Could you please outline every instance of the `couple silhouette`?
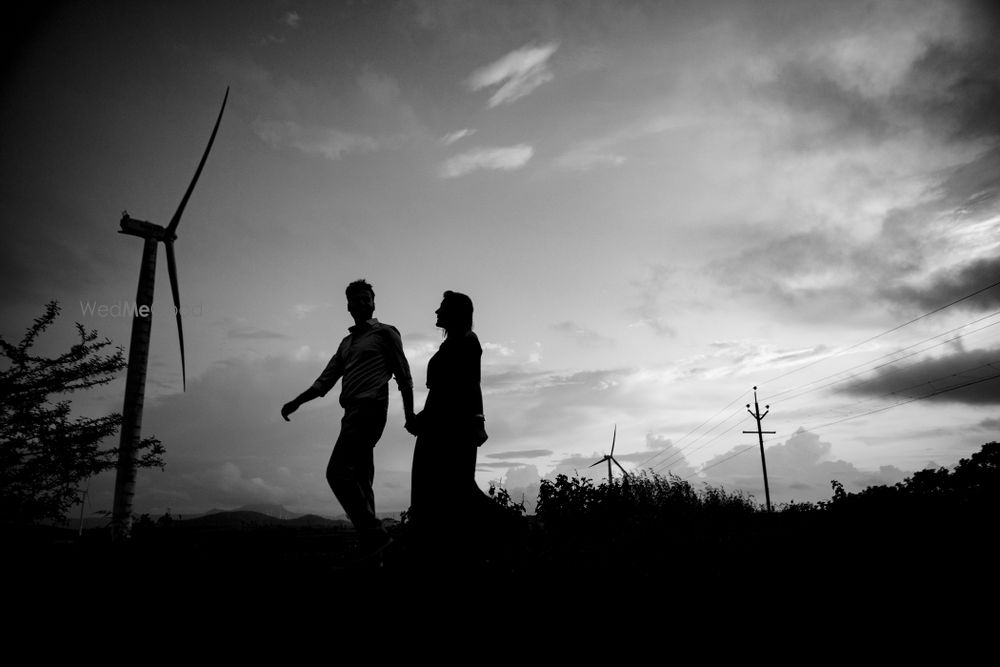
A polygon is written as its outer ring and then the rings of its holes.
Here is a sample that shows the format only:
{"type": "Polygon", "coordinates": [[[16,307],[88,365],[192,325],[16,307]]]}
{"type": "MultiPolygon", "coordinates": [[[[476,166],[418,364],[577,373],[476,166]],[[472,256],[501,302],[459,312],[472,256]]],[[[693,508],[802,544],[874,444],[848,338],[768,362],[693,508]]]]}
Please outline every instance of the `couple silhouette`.
{"type": "Polygon", "coordinates": [[[320,376],[307,390],[281,408],[285,420],[303,404],[325,395],[342,378],[340,404],[345,410],[337,440],[326,471],[327,481],[360,536],[362,558],[378,558],[393,540],[375,514],[373,450],[384,430],[387,418],[390,379],[394,376],[403,400],[406,430],[417,438],[413,455],[410,508],[407,514],[423,551],[450,550],[462,542],[462,532],[491,503],[475,482],[477,448],[487,439],[480,382],[482,348],[473,329],[473,303],[467,295],[447,290],[436,313],[436,326],[445,330],[447,336],[427,365],[428,395],[422,412],[414,413],[412,379],[398,329],[374,319],[375,297],[372,285],[361,279],[346,286],[347,308],[355,322],[320,376]]]}

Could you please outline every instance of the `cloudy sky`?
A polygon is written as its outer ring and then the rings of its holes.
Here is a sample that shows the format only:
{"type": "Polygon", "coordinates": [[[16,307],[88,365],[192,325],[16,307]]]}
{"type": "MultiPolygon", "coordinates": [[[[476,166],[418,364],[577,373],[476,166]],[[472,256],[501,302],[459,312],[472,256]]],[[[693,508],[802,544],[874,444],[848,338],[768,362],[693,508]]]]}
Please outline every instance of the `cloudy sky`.
{"type": "MultiPolygon", "coordinates": [[[[158,436],[167,448],[167,469],[140,475],[136,510],[189,513],[262,501],[329,515],[341,512],[322,478],[341,414],[335,391],[282,422],[279,407],[315,380],[351,323],[342,294],[345,283],[363,276],[376,286],[376,316],[400,328],[422,404],[427,360],[442,340],[433,316],[443,290],[465,291],[475,302],[490,439],[480,451],[478,481],[498,480],[530,497],[539,477],[584,470],[607,451],[617,423],[616,457],[628,469],[646,468],[763,495],[753,419],[745,411],[758,385],[765,429],[773,500],[829,498],[831,478],[850,488],[897,480],[929,464],[954,465],[1000,432],[1000,307],[1000,257],[1000,21],[986,2],[448,2],[148,2],[131,0],[23,10],[4,40],[2,126],[2,336],[14,341],[53,298],[64,312],[41,346],[53,351],[70,344],[74,320],[126,345],[131,321],[87,310],[135,300],[140,241],[116,233],[121,212],[166,225],[193,173],[228,85],[232,89],[216,144],[178,230],[177,252],[187,354],[187,392],[183,391],[165,262],[160,255],[144,432],[158,436]]],[[[389,426],[376,451],[379,510],[406,508],[413,440],[403,431],[399,395],[394,392],[389,426]]],[[[120,411],[123,381],[73,400],[79,415],[120,411]]],[[[111,508],[111,475],[93,481],[91,510],[111,508]]]]}

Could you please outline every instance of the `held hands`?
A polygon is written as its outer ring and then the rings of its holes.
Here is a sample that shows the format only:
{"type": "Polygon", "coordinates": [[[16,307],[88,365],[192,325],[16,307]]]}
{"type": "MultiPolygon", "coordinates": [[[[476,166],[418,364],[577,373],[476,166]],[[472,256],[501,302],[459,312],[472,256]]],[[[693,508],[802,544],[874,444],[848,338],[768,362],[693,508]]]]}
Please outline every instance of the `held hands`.
{"type": "Polygon", "coordinates": [[[294,401],[290,401],[283,406],[281,410],[281,414],[283,418],[286,422],[290,421],[289,416],[297,410],[299,406],[294,401]]]}
{"type": "Polygon", "coordinates": [[[406,417],[404,427],[412,436],[420,436],[420,431],[419,423],[420,421],[420,414],[411,414],[406,417]]]}

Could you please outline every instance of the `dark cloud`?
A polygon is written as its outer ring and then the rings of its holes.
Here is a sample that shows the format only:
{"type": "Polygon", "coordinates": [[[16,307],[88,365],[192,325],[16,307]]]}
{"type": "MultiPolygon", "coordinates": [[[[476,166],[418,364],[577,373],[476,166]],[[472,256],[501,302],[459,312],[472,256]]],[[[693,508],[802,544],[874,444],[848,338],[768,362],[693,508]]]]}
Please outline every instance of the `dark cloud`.
{"type": "Polygon", "coordinates": [[[838,391],[848,395],[868,397],[884,397],[893,401],[927,396],[933,400],[978,405],[1000,404],[1000,379],[988,380],[964,388],[947,391],[950,387],[956,387],[1000,374],[1000,348],[992,349],[960,350],[950,354],[926,359],[902,368],[887,367],[878,371],[872,378],[847,385],[838,391]],[[938,392],[944,392],[939,395],[930,396],[938,392]]]}
{"type": "MultiPolygon", "coordinates": [[[[808,53],[808,41],[818,43],[837,39],[845,31],[876,34],[880,23],[877,10],[869,11],[860,3],[840,3],[826,10],[813,6],[797,38],[787,16],[776,22],[786,31],[779,42],[799,46],[776,55],[777,71],[773,77],[760,83],[754,92],[765,105],[775,105],[814,122],[797,124],[779,139],[798,149],[813,149],[850,141],[876,142],[909,129],[923,130],[958,141],[988,139],[1000,135],[1000,52],[996,37],[1000,29],[995,7],[989,8],[985,2],[953,2],[949,7],[960,23],[959,33],[926,40],[922,51],[916,54],[901,79],[886,87],[865,89],[846,78],[834,74],[825,58],[803,57],[802,48],[808,53]]],[[[901,26],[894,30],[915,29],[901,26]]]]}
{"type": "MultiPolygon", "coordinates": [[[[893,301],[910,304],[922,310],[931,310],[945,305],[974,293],[1000,280],[1000,256],[977,259],[963,266],[950,267],[935,274],[929,286],[918,288],[908,285],[888,287],[881,292],[882,296],[893,301]]],[[[962,308],[981,310],[994,309],[1000,306],[1000,284],[960,304],[962,308]]]]}
{"type": "Polygon", "coordinates": [[[978,424],[979,427],[988,430],[1000,430],[1000,419],[991,418],[989,419],[985,419],[978,424]]]}
{"type": "Polygon", "coordinates": [[[918,115],[935,129],[958,139],[975,139],[995,137],[1000,133],[1000,49],[996,37],[1000,32],[1000,15],[995,4],[988,0],[954,3],[962,12],[963,34],[962,39],[945,41],[941,40],[930,43],[921,57],[915,61],[896,98],[905,109],[918,115]]]}
{"type": "Polygon", "coordinates": [[[997,195],[1000,190],[1000,146],[994,146],[985,150],[974,159],[951,170],[933,191],[939,196],[938,205],[945,210],[954,210],[959,214],[965,216],[993,213],[997,206],[997,195]]]}
{"type": "Polygon", "coordinates": [[[748,248],[735,256],[712,262],[707,271],[726,287],[744,292],[749,296],[777,304],[801,319],[809,321],[822,321],[834,313],[854,312],[856,308],[857,290],[871,283],[865,278],[884,264],[870,264],[858,261],[848,237],[820,228],[779,237],[773,237],[748,248]]]}
{"type": "MultiPolygon", "coordinates": [[[[893,484],[902,480],[909,474],[893,466],[881,466],[878,471],[862,471],[847,461],[831,459],[832,447],[831,443],[821,441],[818,435],[800,429],[787,442],[765,448],[769,484],[772,502],[828,500],[832,494],[830,481],[838,480],[849,490],[858,490],[876,484],[893,484]]],[[[758,502],[763,503],[765,498],[762,473],[758,447],[754,445],[742,445],[715,457],[705,464],[704,481],[714,485],[721,485],[728,490],[739,490],[752,494],[758,502]]]]}
{"type": "MultiPolygon", "coordinates": [[[[926,273],[934,250],[947,240],[930,241],[942,233],[929,228],[942,219],[951,219],[956,233],[963,232],[995,212],[1000,202],[995,196],[1000,187],[1000,151],[992,151],[974,161],[994,179],[988,184],[980,172],[965,166],[949,171],[935,187],[936,199],[887,213],[878,236],[861,243],[850,234],[821,226],[789,235],[767,238],[734,256],[710,263],[707,270],[723,285],[780,307],[790,315],[806,321],[824,321],[835,312],[840,320],[844,313],[859,313],[858,302],[879,304],[896,316],[911,315],[941,307],[995,283],[1000,277],[1000,256],[977,257],[926,273]]],[[[996,287],[956,304],[955,309],[976,312],[992,310],[1000,306],[1000,287],[996,287]]]]}
{"type": "Polygon", "coordinates": [[[782,138],[796,150],[809,150],[824,147],[835,141],[877,142],[892,134],[895,126],[885,105],[853,88],[845,86],[811,63],[795,61],[783,66],[774,80],[765,84],[759,92],[772,103],[779,103],[797,115],[820,116],[825,121],[818,129],[811,125],[796,125],[796,130],[782,138]]]}
{"type": "Polygon", "coordinates": [[[491,454],[487,454],[488,458],[500,459],[535,458],[550,456],[553,454],[552,450],[542,449],[535,450],[528,450],[510,451],[491,454]]]}
{"type": "Polygon", "coordinates": [[[582,326],[572,321],[565,321],[553,325],[551,329],[568,336],[584,346],[591,347],[611,345],[614,343],[613,339],[602,335],[591,329],[582,326]]]}
{"type": "MultiPolygon", "coordinates": [[[[764,230],[755,246],[709,267],[722,284],[778,304],[797,318],[813,321],[825,319],[827,313],[858,312],[857,301],[877,302],[899,315],[938,307],[997,280],[1000,258],[979,256],[942,268],[937,249],[997,213],[1000,184],[1000,46],[997,4],[970,1],[951,3],[941,9],[957,21],[958,30],[928,31],[914,53],[895,53],[911,62],[884,87],[871,86],[864,75],[865,63],[841,62],[839,55],[816,55],[814,45],[838,40],[855,32],[863,42],[882,31],[899,36],[898,30],[917,30],[875,7],[854,3],[837,3],[836,7],[809,6],[804,15],[795,10],[782,17],[781,48],[771,53],[774,71],[768,75],[744,77],[750,83],[734,84],[741,94],[748,92],[762,105],[792,119],[773,140],[777,145],[797,149],[838,151],[846,143],[862,141],[867,145],[887,139],[933,137],[965,156],[979,150],[964,162],[941,171],[917,204],[889,212],[878,236],[859,241],[846,229],[840,229],[819,217],[802,225],[807,231],[781,237],[764,230]]],[[[992,292],[960,304],[967,310],[994,308],[1000,301],[1000,293],[992,292]]],[[[760,40],[777,39],[770,28],[753,19],[748,29],[758,32],[760,40]]],[[[786,228],[780,219],[765,227],[786,228]]]]}

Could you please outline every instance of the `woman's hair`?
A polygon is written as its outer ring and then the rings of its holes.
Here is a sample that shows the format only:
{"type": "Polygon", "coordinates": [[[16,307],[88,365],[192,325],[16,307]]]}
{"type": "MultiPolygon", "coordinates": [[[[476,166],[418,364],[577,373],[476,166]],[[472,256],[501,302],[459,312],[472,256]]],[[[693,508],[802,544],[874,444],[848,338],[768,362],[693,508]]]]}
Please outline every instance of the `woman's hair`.
{"type": "Polygon", "coordinates": [[[471,298],[465,294],[451,291],[445,291],[443,295],[443,303],[447,304],[453,320],[454,332],[459,333],[472,330],[473,322],[473,304],[471,298]]]}

